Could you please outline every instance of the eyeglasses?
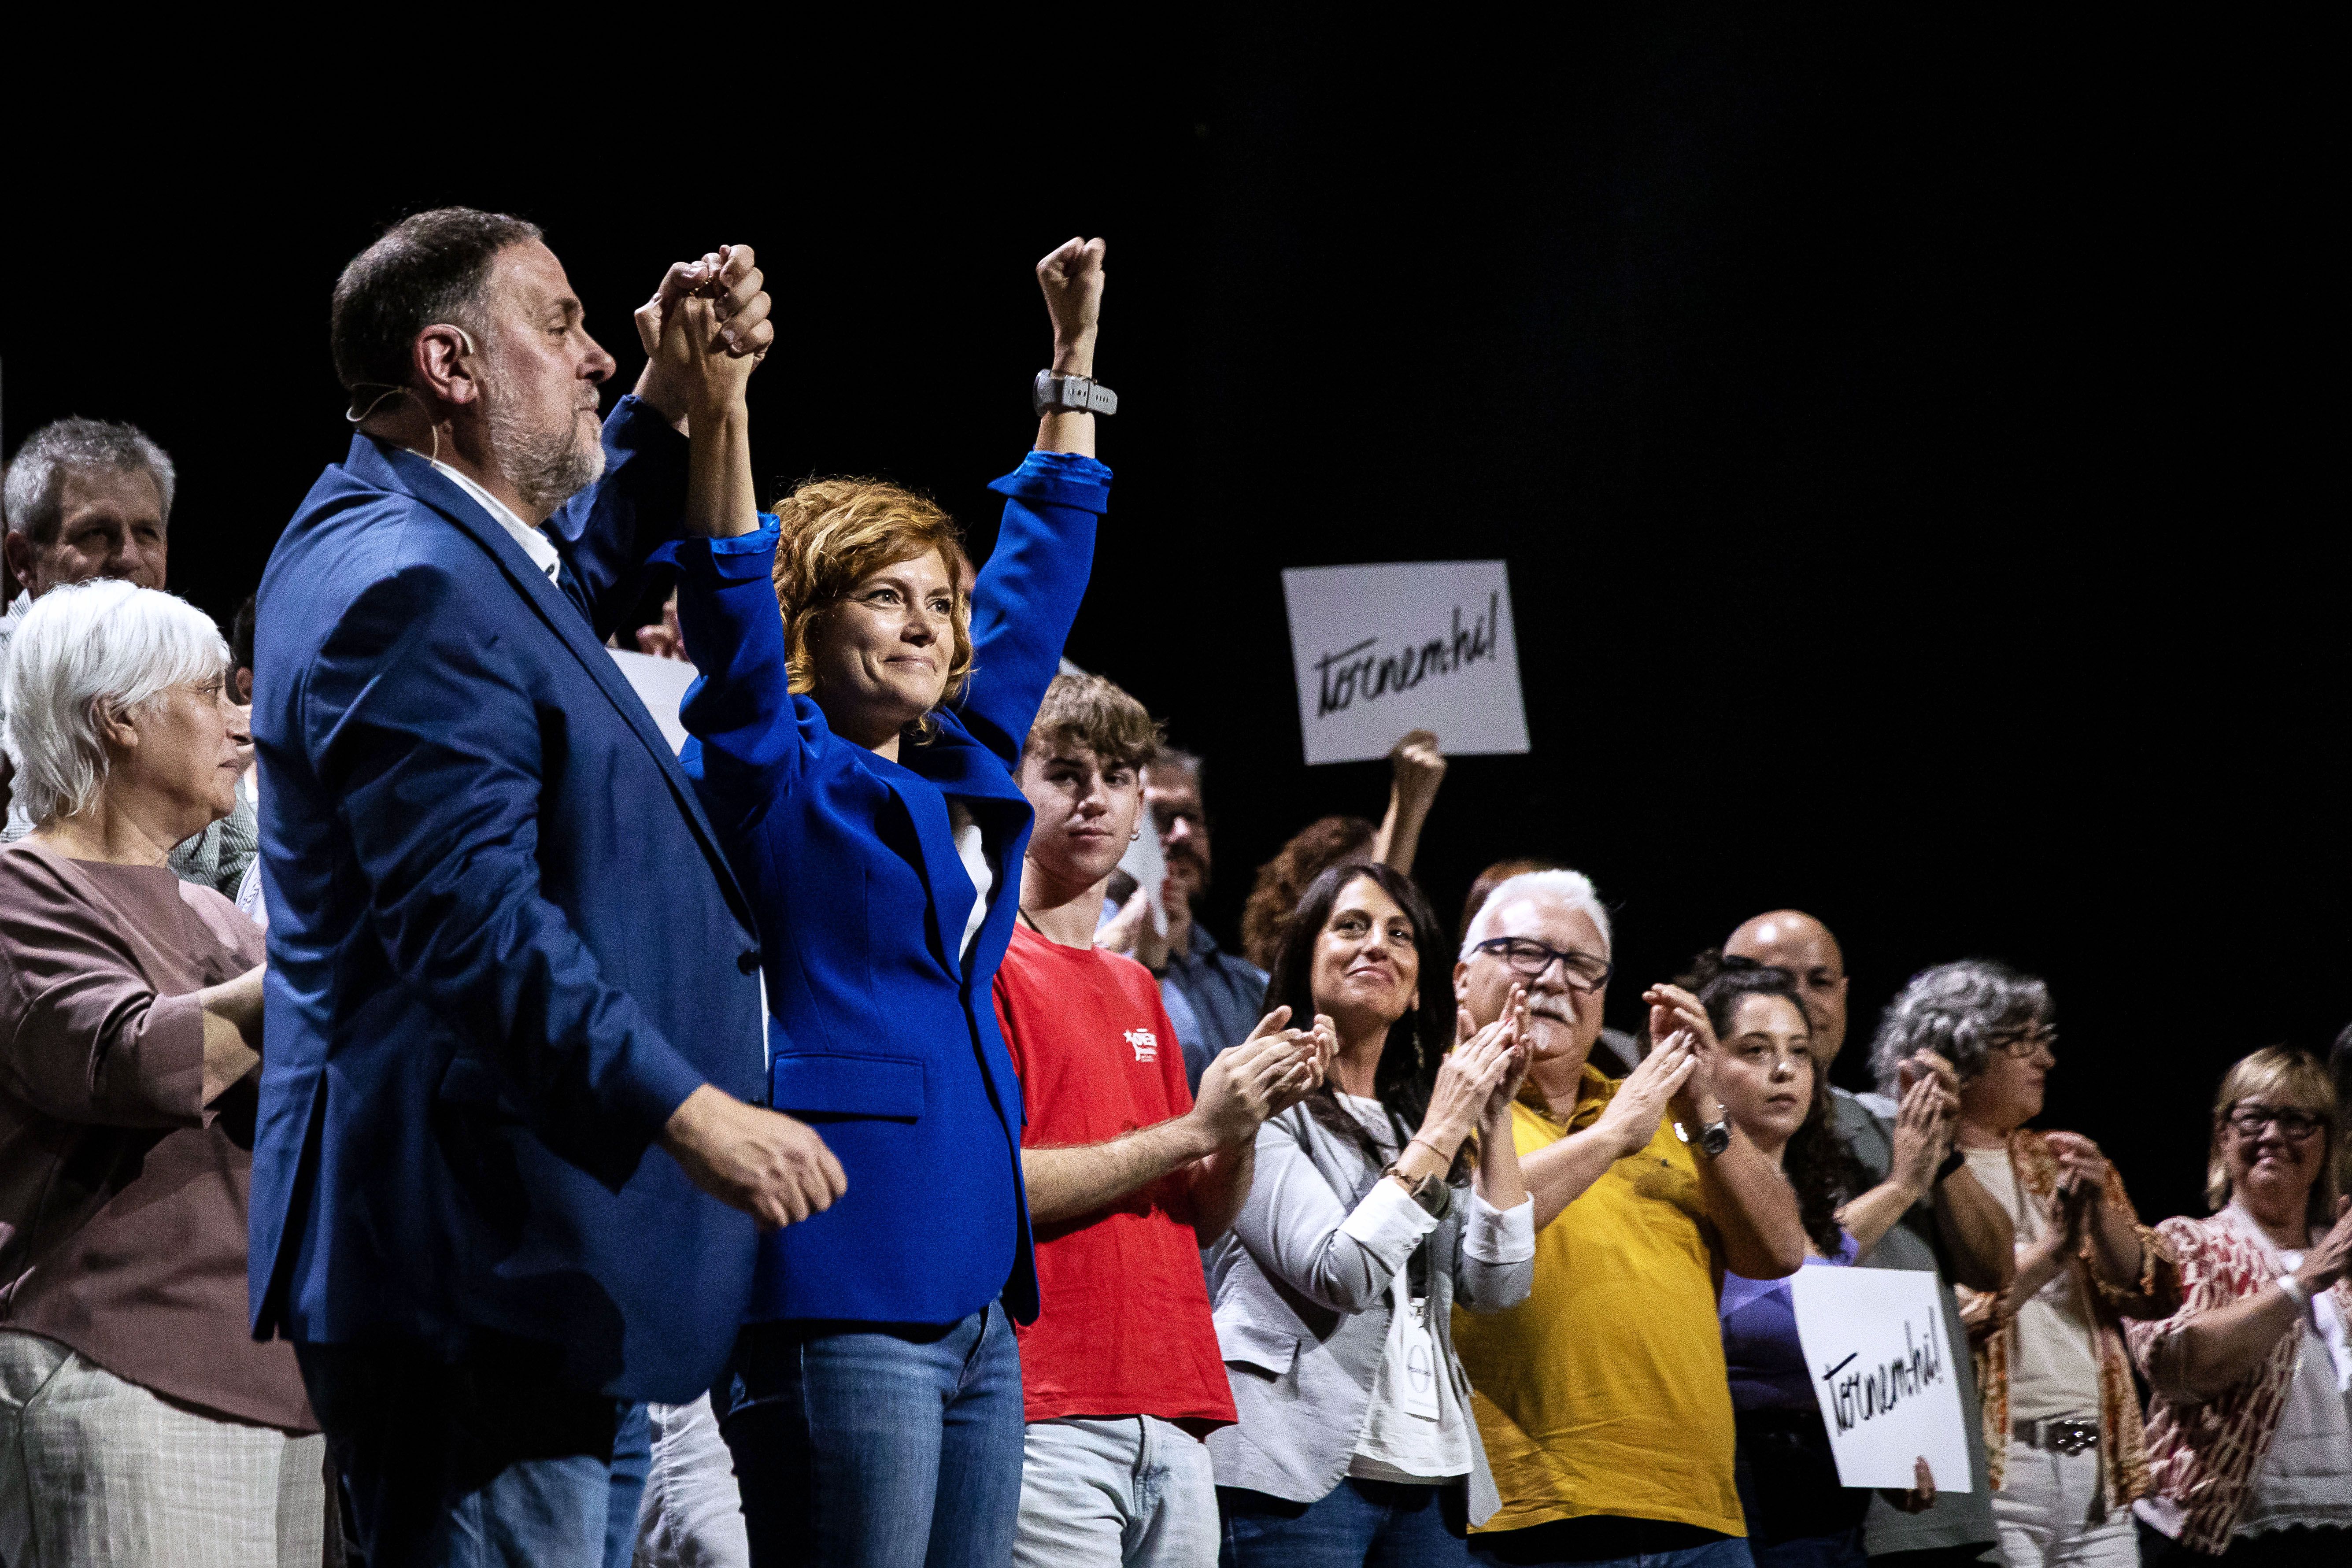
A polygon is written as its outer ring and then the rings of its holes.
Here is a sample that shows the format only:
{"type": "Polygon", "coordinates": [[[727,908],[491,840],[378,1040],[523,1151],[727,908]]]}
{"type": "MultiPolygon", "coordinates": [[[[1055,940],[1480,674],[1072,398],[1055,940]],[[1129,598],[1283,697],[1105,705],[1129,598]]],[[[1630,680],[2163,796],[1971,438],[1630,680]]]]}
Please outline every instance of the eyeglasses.
{"type": "Polygon", "coordinates": [[[2002,1031],[1989,1037],[1987,1042],[1990,1047],[2021,1061],[2031,1060],[2037,1052],[2047,1053],[2054,1063],[2058,1032],[2054,1027],[2034,1026],[2002,1031]]]}
{"type": "Polygon", "coordinates": [[[2299,1143],[2312,1137],[2326,1125],[2326,1118],[2320,1114],[2294,1108],[2273,1108],[2252,1102],[2244,1102],[2232,1107],[2227,1117],[2228,1124],[2243,1137],[2252,1138],[2259,1137],[2266,1125],[2275,1124],[2281,1135],[2291,1142],[2299,1143]]]}
{"type": "Polygon", "coordinates": [[[1479,942],[1474,951],[1496,954],[1515,973],[1529,980],[1540,978],[1555,961],[1560,963],[1570,987],[1583,991],[1598,990],[1613,974],[1613,963],[1575,950],[1559,950],[1533,939],[1505,937],[1479,942]]]}

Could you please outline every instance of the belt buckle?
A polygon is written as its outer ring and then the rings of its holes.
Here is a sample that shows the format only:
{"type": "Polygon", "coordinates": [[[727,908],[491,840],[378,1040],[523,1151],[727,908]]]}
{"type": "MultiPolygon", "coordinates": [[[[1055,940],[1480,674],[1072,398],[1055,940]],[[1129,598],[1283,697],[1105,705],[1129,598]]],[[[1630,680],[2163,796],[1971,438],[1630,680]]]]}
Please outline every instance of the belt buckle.
{"type": "Polygon", "coordinates": [[[2070,1457],[2095,1447],[2098,1439],[2098,1428],[2095,1423],[2074,1420],[2051,1420],[2044,1425],[2046,1445],[2053,1452],[2070,1457]]]}

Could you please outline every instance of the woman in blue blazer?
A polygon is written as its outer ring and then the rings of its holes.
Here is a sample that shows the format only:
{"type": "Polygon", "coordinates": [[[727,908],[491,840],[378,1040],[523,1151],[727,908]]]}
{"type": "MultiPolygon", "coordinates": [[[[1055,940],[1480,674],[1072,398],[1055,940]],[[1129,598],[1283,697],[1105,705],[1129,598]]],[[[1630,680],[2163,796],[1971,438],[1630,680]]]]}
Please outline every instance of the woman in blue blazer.
{"type": "MultiPolygon", "coordinates": [[[[998,543],[965,603],[954,523],[927,500],[872,480],[814,480],[758,516],[740,416],[695,429],[690,514],[715,537],[677,545],[679,625],[702,677],[687,695],[687,764],[756,909],[771,1014],[771,1105],[814,1125],[841,1164],[846,1189],[822,1212],[764,1237],[751,1313],[714,1397],[734,1458],[755,1562],[916,1568],[1008,1560],[1020,1488],[1024,1424],[1017,1352],[1007,1313],[1034,1317],[1037,1296],[1019,1157],[1022,1090],[995,1022],[991,983],[1012,931],[1031,811],[1011,774],[1083,595],[1110,474],[1095,458],[1092,414],[1045,415],[1034,452],[991,488],[1008,498],[998,543]]],[[[1103,276],[1104,242],[1071,240],[1037,267],[1055,329],[1055,372],[1089,377],[1103,276]]]]}

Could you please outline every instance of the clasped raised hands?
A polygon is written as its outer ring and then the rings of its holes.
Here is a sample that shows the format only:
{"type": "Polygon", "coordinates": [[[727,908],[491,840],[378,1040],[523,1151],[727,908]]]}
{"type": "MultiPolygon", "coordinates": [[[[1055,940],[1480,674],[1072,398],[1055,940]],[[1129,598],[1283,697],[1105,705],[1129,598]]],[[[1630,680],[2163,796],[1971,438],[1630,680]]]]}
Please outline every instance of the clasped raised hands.
{"type": "Polygon", "coordinates": [[[670,267],[651,299],[634,313],[634,325],[649,362],[636,393],[674,423],[688,416],[698,407],[723,406],[730,397],[740,398],[744,379],[773,343],[771,302],[750,246],[731,245],[670,267]]]}

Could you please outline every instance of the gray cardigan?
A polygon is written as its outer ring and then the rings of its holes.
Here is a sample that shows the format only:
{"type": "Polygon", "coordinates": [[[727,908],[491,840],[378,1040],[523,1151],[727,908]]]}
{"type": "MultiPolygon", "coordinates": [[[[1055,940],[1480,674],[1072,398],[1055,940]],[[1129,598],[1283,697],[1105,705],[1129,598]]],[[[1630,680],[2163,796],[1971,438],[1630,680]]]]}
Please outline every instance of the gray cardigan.
{"type": "MultiPolygon", "coordinates": [[[[1216,1430],[1208,1439],[1216,1481],[1299,1502],[1318,1501],[1343,1480],[1364,1426],[1392,1313],[1390,1272],[1377,1270],[1339,1227],[1381,1177],[1355,1146],[1316,1121],[1302,1105],[1268,1121],[1256,1135],[1253,1187],[1235,1225],[1208,1253],[1214,1324],[1238,1413],[1239,1425],[1216,1430]]],[[[1467,1429],[1474,1467],[1468,1479],[1468,1517],[1482,1523],[1500,1504],[1470,1405],[1470,1389],[1450,1334],[1454,1302],[1475,1311],[1503,1311],[1527,1300],[1533,1282],[1533,1262],[1484,1263],[1463,1250],[1467,1193],[1457,1193],[1457,1203],[1423,1244],[1444,1266],[1432,1268],[1432,1321],[1448,1378],[1467,1429]]]]}

